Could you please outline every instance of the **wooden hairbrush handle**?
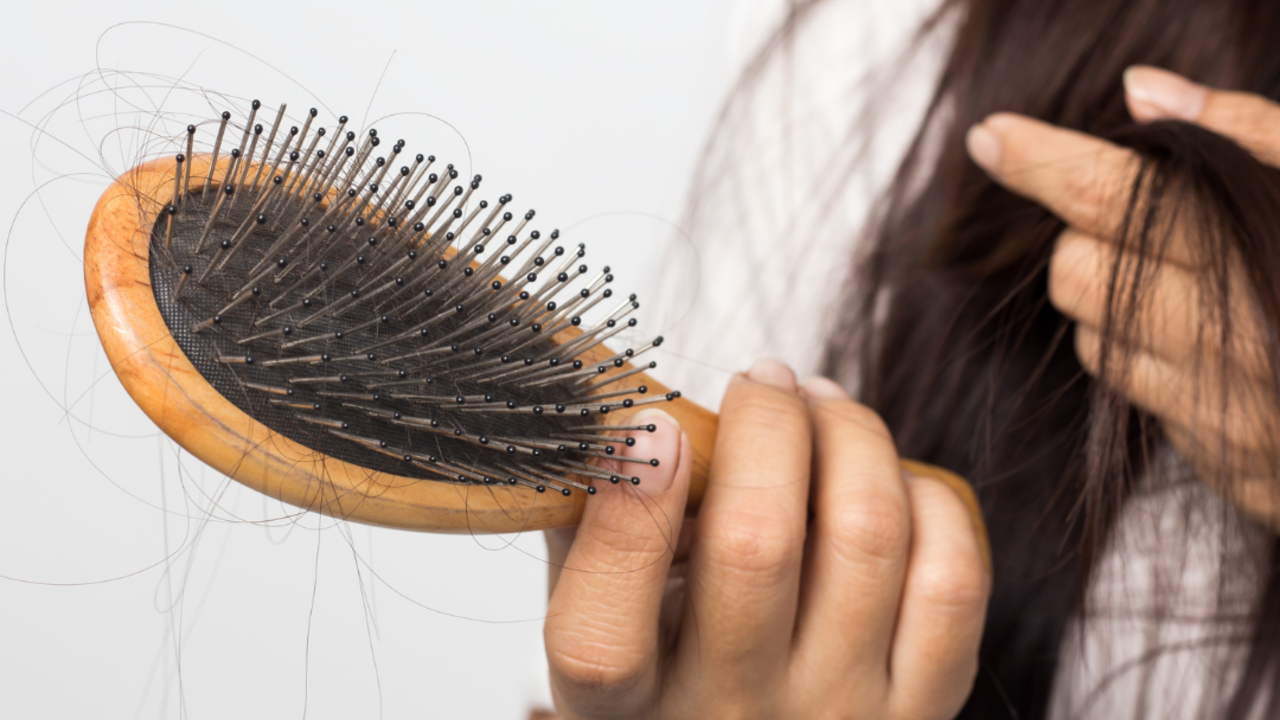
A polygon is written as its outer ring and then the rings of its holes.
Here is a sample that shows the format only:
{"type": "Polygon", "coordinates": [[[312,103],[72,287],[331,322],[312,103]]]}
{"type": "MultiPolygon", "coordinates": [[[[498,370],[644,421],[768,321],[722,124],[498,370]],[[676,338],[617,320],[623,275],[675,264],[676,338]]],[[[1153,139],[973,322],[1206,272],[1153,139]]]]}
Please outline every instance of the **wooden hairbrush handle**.
{"type": "MultiPolygon", "coordinates": [[[[174,183],[175,161],[163,158],[134,168],[117,180],[99,200],[87,229],[84,260],[87,296],[92,316],[111,365],[133,399],[162,430],[205,463],[263,494],[297,507],[363,523],[421,531],[491,533],[524,531],[571,525],[580,517],[587,494],[535,493],[524,488],[437,482],[373,471],[312,450],[272,430],[238,408],[211,386],[179,347],[161,315],[150,285],[149,258],[152,231],[174,183]]],[[[715,442],[717,415],[680,397],[659,406],[675,417],[690,437],[695,455],[689,509],[695,511],[706,487],[715,442]]],[[[978,527],[982,524],[971,490],[962,480],[943,470],[905,460],[902,467],[917,475],[937,478],[955,489],[968,504],[978,527]]],[[[199,188],[209,160],[193,158],[192,188],[199,188]]],[[[640,375],[652,394],[669,392],[662,384],[640,375]]],[[[609,352],[599,345],[591,359],[605,358],[609,352]]]]}

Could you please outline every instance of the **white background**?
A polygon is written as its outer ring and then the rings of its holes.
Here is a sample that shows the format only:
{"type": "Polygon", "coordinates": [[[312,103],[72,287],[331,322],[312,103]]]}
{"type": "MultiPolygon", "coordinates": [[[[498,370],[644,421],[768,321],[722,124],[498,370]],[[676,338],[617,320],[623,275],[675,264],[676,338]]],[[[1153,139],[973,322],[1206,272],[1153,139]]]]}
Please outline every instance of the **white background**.
{"type": "Polygon", "coordinates": [[[281,4],[218,1],[197,3],[13,3],[6,9],[0,36],[0,194],[6,311],[0,343],[0,718],[442,717],[523,718],[531,704],[545,702],[540,619],[545,609],[544,548],[539,535],[510,538],[434,537],[300,518],[203,468],[157,432],[126,397],[105,363],[84,306],[80,262],[83,230],[96,195],[144,150],[109,131],[132,116],[85,89],[124,83],[152,84],[161,107],[166,75],[240,98],[260,97],[268,108],[287,100],[295,113],[316,103],[324,117],[428,113],[456,128],[418,117],[405,125],[409,151],[432,152],[484,174],[490,197],[511,191],[521,207],[535,207],[546,227],[560,226],[590,244],[589,258],[616,266],[621,285],[645,289],[664,244],[673,238],[692,165],[732,75],[728,47],[735,1],[627,3],[523,1],[281,4]],[[214,40],[155,25],[110,26],[136,19],[193,29],[259,56],[256,61],[214,40]],[[31,127],[59,107],[44,135],[31,127]]]}

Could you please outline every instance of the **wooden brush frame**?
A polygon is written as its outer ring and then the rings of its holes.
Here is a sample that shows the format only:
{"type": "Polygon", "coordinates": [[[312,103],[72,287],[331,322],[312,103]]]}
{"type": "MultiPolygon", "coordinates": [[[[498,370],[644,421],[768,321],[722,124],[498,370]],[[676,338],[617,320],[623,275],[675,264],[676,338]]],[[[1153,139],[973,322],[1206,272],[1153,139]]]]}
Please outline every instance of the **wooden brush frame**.
{"type": "MultiPolygon", "coordinates": [[[[470,485],[399,476],[371,470],[319,453],[275,432],[242,411],[211,386],[187,358],[170,333],[151,292],[149,253],[153,230],[174,190],[175,159],[149,161],[124,173],[98,201],[87,229],[84,256],[87,298],[97,331],[114,371],[135,402],[168,435],[206,464],[247,486],[290,505],[355,522],[420,531],[459,533],[506,533],[574,525],[578,521],[588,494],[538,493],[523,487],[470,485]]],[[[695,454],[688,512],[695,512],[707,485],[715,443],[717,415],[683,398],[656,405],[676,418],[689,437],[695,454]]],[[[902,467],[915,475],[935,478],[954,488],[968,505],[979,529],[982,518],[971,489],[961,478],[939,468],[904,459],[902,467]]],[[[204,189],[210,157],[190,158],[191,192],[204,189]]],[[[633,377],[659,395],[670,392],[664,385],[643,374],[633,377]]],[[[600,361],[613,355],[601,344],[584,357],[600,361]]],[[[629,413],[610,413],[611,422],[624,425],[629,413]]],[[[576,328],[555,337],[563,343],[579,332],[576,328]]]]}

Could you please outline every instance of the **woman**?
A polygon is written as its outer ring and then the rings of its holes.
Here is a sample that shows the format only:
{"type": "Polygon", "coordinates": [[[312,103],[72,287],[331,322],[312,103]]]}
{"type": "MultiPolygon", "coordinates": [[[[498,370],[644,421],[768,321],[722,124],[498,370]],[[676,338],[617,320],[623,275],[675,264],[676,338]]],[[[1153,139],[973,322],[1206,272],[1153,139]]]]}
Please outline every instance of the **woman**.
{"type": "MultiPolygon", "coordinates": [[[[689,452],[674,424],[637,443],[636,452],[665,459],[645,480],[647,501],[607,489],[590,505],[576,536],[550,538],[567,571],[554,573],[546,635],[553,689],[563,717],[1272,717],[1280,705],[1280,453],[1276,446],[1280,236],[1280,10],[1264,2],[950,0],[927,19],[917,39],[947,42],[933,95],[876,214],[826,344],[821,377],[803,383],[781,363],[761,360],[727,387],[711,483],[695,526],[681,528],[689,452]],[[955,469],[974,483],[991,532],[991,564],[958,496],[934,481],[899,476],[898,453],[955,469]]],[[[827,3],[793,3],[736,90],[723,122],[732,125],[759,79],[787,69],[827,3]]],[[[706,155],[700,187],[721,181],[729,131],[720,131],[706,155]]],[[[808,235],[770,237],[770,257],[796,257],[808,235]]]]}

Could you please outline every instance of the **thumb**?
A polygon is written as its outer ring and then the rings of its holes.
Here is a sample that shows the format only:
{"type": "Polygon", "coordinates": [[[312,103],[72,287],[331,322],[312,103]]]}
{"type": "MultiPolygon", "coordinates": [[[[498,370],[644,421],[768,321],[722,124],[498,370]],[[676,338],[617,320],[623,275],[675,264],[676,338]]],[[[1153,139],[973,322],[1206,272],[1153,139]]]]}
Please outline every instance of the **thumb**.
{"type": "Polygon", "coordinates": [[[588,715],[596,703],[603,702],[615,712],[621,707],[642,703],[656,680],[659,618],[665,585],[684,513],[690,477],[692,453],[689,442],[674,419],[661,411],[649,409],[634,415],[635,425],[653,425],[655,431],[633,430],[634,445],[625,449],[624,458],[658,459],[657,467],[644,463],[620,462],[620,474],[638,477],[640,482],[598,483],[598,492],[588,501],[562,571],[550,600],[544,633],[553,689],[560,705],[588,715]]]}

